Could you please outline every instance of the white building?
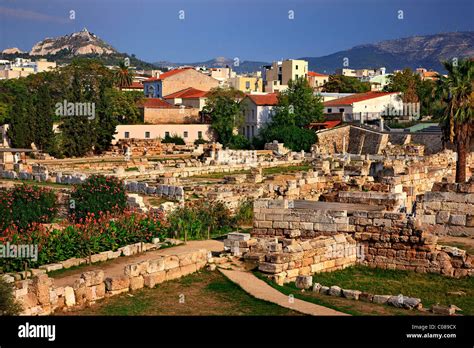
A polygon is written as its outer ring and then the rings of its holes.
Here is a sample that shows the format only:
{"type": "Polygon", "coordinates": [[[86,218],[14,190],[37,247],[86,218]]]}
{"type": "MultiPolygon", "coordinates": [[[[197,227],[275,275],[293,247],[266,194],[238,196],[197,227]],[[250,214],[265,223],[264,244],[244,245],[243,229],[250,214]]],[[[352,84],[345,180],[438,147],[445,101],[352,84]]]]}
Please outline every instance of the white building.
{"type": "Polygon", "coordinates": [[[324,114],[340,114],[342,121],[349,122],[358,122],[362,123],[369,121],[380,120],[385,115],[402,115],[404,111],[404,106],[399,92],[372,92],[360,93],[341,98],[328,101],[323,103],[324,107],[324,114]]]}
{"type": "Polygon", "coordinates": [[[241,134],[250,139],[258,135],[261,128],[272,119],[272,110],[278,103],[277,93],[270,93],[268,94],[248,94],[242,101],[243,111],[245,118],[245,122],[240,131],[241,134]]]}

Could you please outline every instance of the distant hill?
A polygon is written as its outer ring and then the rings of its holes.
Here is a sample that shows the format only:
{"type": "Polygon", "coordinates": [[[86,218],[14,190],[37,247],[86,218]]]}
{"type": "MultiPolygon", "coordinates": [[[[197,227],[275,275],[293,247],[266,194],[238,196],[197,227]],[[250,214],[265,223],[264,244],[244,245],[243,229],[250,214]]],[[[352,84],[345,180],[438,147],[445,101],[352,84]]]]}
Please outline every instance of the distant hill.
{"type": "Polygon", "coordinates": [[[270,64],[266,62],[252,61],[239,61],[237,66],[235,63],[234,59],[223,57],[218,57],[207,61],[190,63],[177,63],[165,61],[161,61],[154,63],[155,65],[162,66],[176,67],[181,66],[205,66],[211,68],[225,67],[227,66],[232,67],[233,70],[239,73],[248,73],[257,71],[261,70],[262,66],[270,64]]]}
{"type": "Polygon", "coordinates": [[[140,69],[155,69],[156,66],[124,53],[120,53],[116,49],[93,33],[84,28],[82,31],[66,35],[53,38],[47,38],[35,44],[29,52],[23,52],[13,49],[7,49],[3,51],[0,56],[4,59],[12,59],[18,57],[37,59],[38,58],[44,58],[58,62],[59,64],[68,63],[75,57],[94,58],[99,60],[108,65],[116,65],[127,57],[130,59],[130,65],[135,66],[140,69]]]}
{"type": "Polygon", "coordinates": [[[386,67],[388,72],[398,69],[402,69],[406,67],[415,68],[422,67],[439,71],[444,71],[441,61],[448,60],[453,58],[474,57],[474,32],[454,32],[431,35],[421,36],[415,36],[393,40],[384,41],[374,44],[359,45],[347,50],[341,51],[322,57],[304,57],[300,58],[308,61],[310,70],[321,72],[332,73],[338,68],[343,68],[343,58],[349,58],[349,68],[355,68],[386,67]]]}

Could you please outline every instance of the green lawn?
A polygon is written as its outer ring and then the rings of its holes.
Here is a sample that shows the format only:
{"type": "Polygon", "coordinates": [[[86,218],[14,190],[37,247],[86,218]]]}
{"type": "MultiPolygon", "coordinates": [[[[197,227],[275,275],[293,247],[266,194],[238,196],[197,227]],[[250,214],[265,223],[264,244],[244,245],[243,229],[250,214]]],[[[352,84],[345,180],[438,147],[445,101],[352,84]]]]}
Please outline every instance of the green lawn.
{"type": "MultiPolygon", "coordinates": [[[[406,296],[416,297],[422,300],[423,307],[428,308],[437,303],[444,305],[454,304],[463,310],[460,314],[469,315],[474,315],[474,278],[455,279],[435,274],[424,274],[407,271],[373,269],[363,266],[355,266],[343,270],[317,274],[313,275],[313,281],[328,286],[336,285],[346,289],[352,289],[382,295],[395,295],[402,294],[406,296]],[[449,295],[447,293],[457,291],[465,292],[465,296],[449,295]]],[[[296,297],[327,306],[355,315],[397,315],[422,314],[417,311],[400,310],[390,306],[367,303],[317,294],[308,291],[303,293],[292,284],[286,284],[282,287],[270,282],[270,284],[285,294],[294,293],[296,297]]]]}
{"type": "Polygon", "coordinates": [[[20,184],[24,183],[24,184],[41,186],[55,188],[71,188],[72,186],[73,185],[54,183],[56,182],[40,182],[33,180],[27,180],[7,179],[2,179],[4,178],[0,179],[0,183],[2,181],[16,182],[14,183],[20,184]]]}
{"type": "Polygon", "coordinates": [[[163,283],[152,289],[146,288],[129,293],[112,297],[99,301],[91,307],[77,312],[67,313],[74,315],[111,315],[115,316],[122,315],[253,315],[258,316],[279,315],[300,315],[300,313],[287,309],[271,303],[254,298],[217,271],[202,271],[183,278],[163,283]]]}
{"type": "Polygon", "coordinates": [[[282,174],[303,171],[307,171],[313,167],[310,165],[292,165],[290,166],[282,166],[266,168],[263,169],[263,174],[266,175],[282,174]]]}

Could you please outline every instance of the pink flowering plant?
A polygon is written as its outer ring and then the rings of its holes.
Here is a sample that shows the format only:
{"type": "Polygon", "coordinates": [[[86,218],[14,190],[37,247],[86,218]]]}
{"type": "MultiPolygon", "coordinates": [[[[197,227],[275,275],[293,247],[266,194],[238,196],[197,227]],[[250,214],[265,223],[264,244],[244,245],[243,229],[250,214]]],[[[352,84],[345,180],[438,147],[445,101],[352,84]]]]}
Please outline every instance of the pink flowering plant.
{"type": "Polygon", "coordinates": [[[100,212],[105,213],[119,213],[124,211],[126,207],[126,194],[123,181],[114,177],[108,177],[100,175],[93,175],[83,183],[74,186],[71,195],[70,216],[75,221],[79,221],[79,219],[84,219],[90,214],[97,216],[100,212]]]}
{"type": "Polygon", "coordinates": [[[24,229],[34,223],[47,223],[52,221],[55,217],[57,213],[57,199],[55,194],[51,189],[35,186],[23,184],[24,185],[17,185],[13,188],[0,190],[0,233],[10,227],[24,229]]]}

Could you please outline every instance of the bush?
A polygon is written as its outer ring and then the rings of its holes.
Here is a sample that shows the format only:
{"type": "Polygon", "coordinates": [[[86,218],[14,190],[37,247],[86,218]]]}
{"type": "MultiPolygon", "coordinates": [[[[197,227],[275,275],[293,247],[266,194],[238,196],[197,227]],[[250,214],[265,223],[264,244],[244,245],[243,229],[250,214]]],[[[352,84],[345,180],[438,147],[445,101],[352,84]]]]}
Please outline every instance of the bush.
{"type": "Polygon", "coordinates": [[[126,207],[126,194],[123,181],[114,177],[107,177],[100,175],[93,175],[87,179],[84,183],[74,186],[71,196],[70,214],[72,218],[77,221],[86,218],[90,213],[93,217],[108,212],[115,213],[123,212],[126,207]]]}
{"type": "Polygon", "coordinates": [[[57,213],[56,200],[56,196],[51,189],[30,185],[22,184],[24,185],[18,185],[11,189],[0,191],[0,234],[10,227],[17,227],[21,229],[27,228],[31,223],[47,223],[53,220],[57,213]]]}
{"type": "Polygon", "coordinates": [[[46,228],[42,225],[36,225],[27,231],[12,231],[6,236],[0,238],[0,242],[17,245],[22,244],[38,245],[38,259],[0,258],[0,267],[5,272],[20,271],[24,270],[26,261],[28,268],[36,268],[41,265],[60,262],[72,258],[84,258],[90,255],[110,250],[116,250],[120,247],[130,244],[141,242],[151,242],[154,237],[162,238],[164,235],[162,214],[152,214],[146,215],[127,211],[120,215],[104,214],[97,216],[90,214],[81,222],[59,229],[46,228]]]}
{"type": "Polygon", "coordinates": [[[317,139],[315,131],[304,128],[300,128],[297,126],[269,126],[263,129],[256,140],[256,145],[262,148],[264,144],[276,140],[282,143],[287,147],[294,151],[299,151],[303,150],[307,152],[310,151],[312,145],[316,143],[317,139]]]}
{"type": "Polygon", "coordinates": [[[160,141],[163,143],[172,143],[176,145],[184,145],[186,144],[183,138],[177,135],[171,135],[173,136],[166,135],[164,139],[160,141]]]}
{"type": "Polygon", "coordinates": [[[199,138],[194,141],[194,145],[206,144],[209,142],[205,140],[200,137],[201,138],[199,138]]]}
{"type": "Polygon", "coordinates": [[[239,206],[236,213],[236,220],[238,224],[241,224],[252,225],[253,221],[253,201],[242,201],[239,205],[239,206]]]}
{"type": "Polygon", "coordinates": [[[229,232],[236,227],[236,222],[235,218],[231,217],[231,213],[224,203],[220,202],[195,201],[178,208],[167,216],[168,228],[168,236],[176,238],[183,239],[186,234],[187,239],[207,239],[208,233],[212,236],[221,235],[229,232]]]}
{"type": "Polygon", "coordinates": [[[245,136],[238,134],[240,135],[234,135],[231,139],[229,144],[229,148],[234,149],[249,149],[250,147],[250,142],[245,136]]]}
{"type": "Polygon", "coordinates": [[[8,283],[0,277],[0,316],[5,315],[10,315],[8,316],[17,315],[21,312],[21,305],[17,302],[16,302],[13,294],[13,290],[12,285],[8,283]]]}

